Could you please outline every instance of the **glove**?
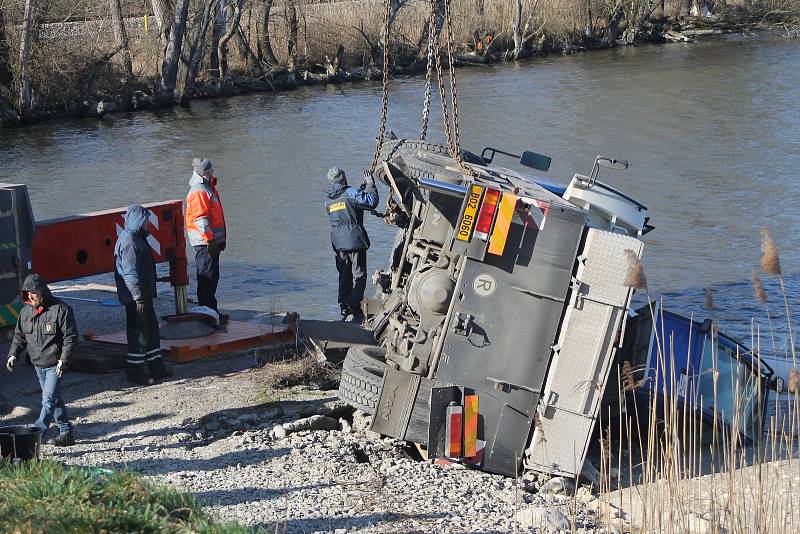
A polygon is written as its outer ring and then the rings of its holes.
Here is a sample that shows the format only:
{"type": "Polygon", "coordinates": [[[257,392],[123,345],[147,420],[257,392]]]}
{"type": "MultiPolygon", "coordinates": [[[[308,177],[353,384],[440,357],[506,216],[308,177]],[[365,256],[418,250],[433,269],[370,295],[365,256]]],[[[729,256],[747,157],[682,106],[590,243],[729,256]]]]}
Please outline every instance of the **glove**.
{"type": "Polygon", "coordinates": [[[221,250],[220,246],[218,242],[210,241],[207,246],[209,255],[214,255],[218,254],[221,250]]]}
{"type": "Polygon", "coordinates": [[[220,252],[225,250],[226,248],[226,241],[222,241],[218,244],[219,250],[220,252]]]}
{"type": "Polygon", "coordinates": [[[370,171],[364,169],[363,174],[364,182],[366,185],[370,185],[375,188],[375,181],[374,177],[370,171]]]}
{"type": "Polygon", "coordinates": [[[56,374],[57,378],[61,378],[64,372],[64,362],[61,360],[59,360],[57,365],[56,368],[56,374]]]}
{"type": "Polygon", "coordinates": [[[137,313],[143,314],[145,311],[145,302],[142,300],[136,300],[135,303],[137,313]]]}
{"type": "Polygon", "coordinates": [[[15,357],[17,356],[9,356],[6,367],[9,372],[14,372],[15,363],[17,358],[15,357]]]}

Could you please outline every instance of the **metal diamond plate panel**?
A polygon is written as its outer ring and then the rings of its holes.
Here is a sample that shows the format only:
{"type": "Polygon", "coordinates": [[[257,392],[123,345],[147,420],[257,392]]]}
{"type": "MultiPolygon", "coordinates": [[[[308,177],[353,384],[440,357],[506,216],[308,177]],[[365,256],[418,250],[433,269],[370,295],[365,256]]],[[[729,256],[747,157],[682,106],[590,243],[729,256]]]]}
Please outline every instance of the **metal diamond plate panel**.
{"type": "Polygon", "coordinates": [[[623,285],[628,271],[625,249],[630,249],[639,257],[643,244],[637,239],[600,230],[589,230],[576,276],[581,283],[577,291],[572,292],[546,381],[544,395],[539,407],[539,418],[532,443],[528,450],[528,466],[536,469],[574,476],[580,472],[615,350],[615,341],[629,303],[630,289],[623,285]]]}
{"type": "Polygon", "coordinates": [[[582,284],[581,295],[593,300],[616,306],[622,306],[626,301],[628,294],[628,288],[623,284],[628,271],[628,262],[625,252],[626,248],[632,250],[637,257],[641,256],[643,243],[636,238],[597,229],[591,229],[587,232],[587,236],[582,256],[586,259],[578,268],[577,277],[582,284]]]}

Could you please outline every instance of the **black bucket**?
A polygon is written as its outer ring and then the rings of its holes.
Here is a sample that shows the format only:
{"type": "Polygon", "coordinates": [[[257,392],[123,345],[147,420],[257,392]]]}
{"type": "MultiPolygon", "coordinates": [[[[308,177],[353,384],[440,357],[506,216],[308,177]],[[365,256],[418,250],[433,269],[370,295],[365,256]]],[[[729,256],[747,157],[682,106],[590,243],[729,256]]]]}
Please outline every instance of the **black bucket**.
{"type": "Polygon", "coordinates": [[[42,433],[38,428],[30,426],[14,425],[16,426],[0,426],[0,455],[3,459],[10,460],[16,459],[23,460],[27,460],[38,458],[41,447],[42,439],[42,433]]]}

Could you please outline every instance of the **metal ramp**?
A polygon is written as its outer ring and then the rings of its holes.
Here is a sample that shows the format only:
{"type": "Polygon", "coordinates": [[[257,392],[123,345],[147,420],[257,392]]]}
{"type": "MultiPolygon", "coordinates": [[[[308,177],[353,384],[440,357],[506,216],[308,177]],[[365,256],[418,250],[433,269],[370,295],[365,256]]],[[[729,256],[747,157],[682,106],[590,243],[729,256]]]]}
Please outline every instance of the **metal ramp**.
{"type": "Polygon", "coordinates": [[[553,356],[544,391],[538,410],[538,420],[530,446],[526,452],[526,466],[535,470],[574,477],[580,473],[616,349],[621,340],[617,338],[623,325],[632,291],[624,283],[628,270],[625,249],[630,250],[639,258],[644,245],[636,238],[597,229],[589,229],[582,254],[578,259],[578,266],[559,338],[553,348],[553,356]]]}

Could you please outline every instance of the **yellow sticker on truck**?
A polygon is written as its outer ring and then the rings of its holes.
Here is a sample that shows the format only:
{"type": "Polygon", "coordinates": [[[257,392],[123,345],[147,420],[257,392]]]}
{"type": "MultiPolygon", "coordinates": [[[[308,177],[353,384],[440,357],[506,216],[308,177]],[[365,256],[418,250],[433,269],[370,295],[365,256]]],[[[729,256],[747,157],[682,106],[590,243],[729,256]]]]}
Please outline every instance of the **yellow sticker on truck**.
{"type": "Polygon", "coordinates": [[[484,188],[478,185],[472,185],[470,189],[465,208],[457,231],[456,239],[467,243],[470,239],[473,227],[475,223],[477,214],[484,188]]]}

